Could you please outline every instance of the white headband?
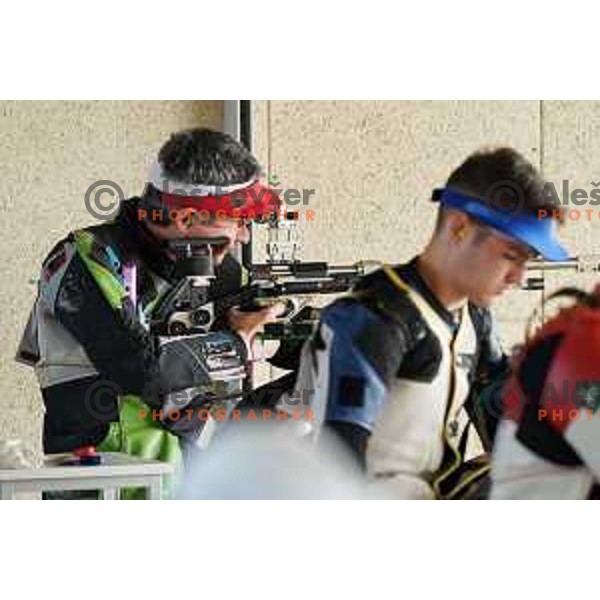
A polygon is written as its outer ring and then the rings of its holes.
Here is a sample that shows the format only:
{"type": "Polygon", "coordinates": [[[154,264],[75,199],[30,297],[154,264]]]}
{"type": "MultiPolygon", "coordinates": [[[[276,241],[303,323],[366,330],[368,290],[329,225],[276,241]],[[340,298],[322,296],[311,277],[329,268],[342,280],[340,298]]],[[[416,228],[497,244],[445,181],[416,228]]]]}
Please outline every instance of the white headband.
{"type": "Polygon", "coordinates": [[[238,190],[248,187],[254,183],[254,179],[244,183],[225,186],[206,185],[182,182],[174,180],[164,173],[162,167],[158,161],[154,161],[150,167],[148,174],[148,181],[153,187],[162,192],[169,194],[191,196],[218,196],[227,195],[238,190]]]}

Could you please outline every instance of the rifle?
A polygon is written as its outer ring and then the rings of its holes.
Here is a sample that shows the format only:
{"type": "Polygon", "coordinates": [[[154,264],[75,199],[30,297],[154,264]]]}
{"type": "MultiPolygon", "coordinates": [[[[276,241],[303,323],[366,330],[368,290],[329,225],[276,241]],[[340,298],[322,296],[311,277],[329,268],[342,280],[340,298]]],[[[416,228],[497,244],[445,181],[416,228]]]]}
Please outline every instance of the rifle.
{"type": "Polygon", "coordinates": [[[180,254],[180,281],[160,302],[153,315],[151,331],[159,335],[177,336],[209,332],[214,322],[223,317],[230,308],[237,307],[243,311],[255,311],[278,299],[285,300],[286,309],[279,322],[266,325],[263,338],[274,339],[308,337],[312,332],[314,323],[318,318],[318,309],[302,306],[297,297],[327,294],[338,294],[350,290],[359,278],[367,274],[377,263],[362,262],[346,266],[329,265],[325,262],[285,262],[257,264],[250,268],[249,283],[234,294],[210,299],[209,290],[214,274],[212,263],[212,246],[224,242],[219,239],[188,239],[171,242],[171,249],[180,254]]]}
{"type": "MultiPolygon", "coordinates": [[[[541,259],[532,259],[527,265],[527,270],[530,271],[552,272],[562,270],[571,270],[577,273],[588,273],[600,271],[600,254],[589,254],[585,255],[580,255],[561,261],[548,261],[541,259]]],[[[523,289],[532,291],[545,289],[545,279],[543,275],[537,275],[532,277],[528,277],[522,285],[523,289]]]]}
{"type": "Polygon", "coordinates": [[[287,309],[277,322],[265,325],[261,338],[280,340],[284,338],[297,339],[307,338],[312,334],[315,322],[318,321],[320,310],[314,307],[305,306],[299,301],[299,297],[330,294],[339,294],[350,290],[360,278],[372,271],[379,264],[374,261],[361,261],[351,265],[331,265],[325,262],[287,262],[255,264],[250,272],[250,283],[236,294],[216,300],[220,314],[235,306],[244,311],[258,310],[276,299],[283,299],[287,309]]]}
{"type": "Polygon", "coordinates": [[[363,261],[350,265],[333,265],[321,261],[305,262],[298,259],[301,244],[298,240],[294,213],[287,213],[285,219],[272,218],[266,221],[268,228],[268,241],[266,245],[267,262],[255,264],[252,260],[251,251],[245,253],[242,261],[247,272],[249,283],[233,294],[212,299],[209,292],[214,273],[212,262],[212,247],[227,240],[206,238],[175,240],[170,243],[170,248],[178,257],[180,281],[161,301],[154,313],[150,330],[160,335],[185,335],[209,332],[216,321],[222,319],[230,308],[237,307],[243,311],[255,311],[277,300],[284,300],[287,309],[277,322],[265,325],[261,338],[280,340],[284,338],[299,340],[310,336],[319,317],[320,309],[302,305],[298,297],[342,293],[350,290],[359,279],[381,265],[375,261],[363,261]]]}

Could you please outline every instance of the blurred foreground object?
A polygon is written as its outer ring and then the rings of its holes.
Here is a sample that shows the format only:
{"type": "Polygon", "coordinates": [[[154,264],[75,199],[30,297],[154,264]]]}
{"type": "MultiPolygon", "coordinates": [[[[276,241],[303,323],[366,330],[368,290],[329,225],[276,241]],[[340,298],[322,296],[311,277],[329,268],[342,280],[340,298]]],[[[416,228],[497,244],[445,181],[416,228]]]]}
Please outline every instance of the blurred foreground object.
{"type": "Polygon", "coordinates": [[[35,465],[34,455],[32,450],[24,445],[22,441],[18,439],[12,439],[10,440],[0,440],[0,469],[16,469],[33,468],[35,465]]]}
{"type": "Polygon", "coordinates": [[[185,475],[179,497],[185,499],[364,499],[373,497],[367,490],[363,476],[341,444],[332,437],[322,436],[318,445],[314,445],[304,438],[300,438],[289,424],[273,423],[241,423],[231,428],[205,452],[196,454],[189,462],[190,466],[185,475]]]}
{"type": "Polygon", "coordinates": [[[566,288],[555,293],[548,299],[567,298],[576,300],[573,305],[562,309],[533,335],[529,336],[520,355],[516,358],[512,377],[505,385],[502,393],[504,418],[498,428],[492,464],[492,499],[600,499],[600,429],[600,288],[599,284],[592,294],[573,288],[566,288]]]}

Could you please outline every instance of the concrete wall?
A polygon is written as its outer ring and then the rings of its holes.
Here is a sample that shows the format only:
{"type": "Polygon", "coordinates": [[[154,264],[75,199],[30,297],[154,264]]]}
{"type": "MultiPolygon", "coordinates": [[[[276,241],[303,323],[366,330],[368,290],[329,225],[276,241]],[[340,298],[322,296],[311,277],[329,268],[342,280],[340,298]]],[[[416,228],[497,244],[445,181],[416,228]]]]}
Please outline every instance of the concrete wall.
{"type": "MultiPolygon", "coordinates": [[[[600,102],[492,102],[266,101],[256,103],[256,152],[267,169],[287,187],[316,189],[308,207],[316,212],[314,222],[299,221],[305,258],[347,263],[367,258],[396,262],[411,258],[425,243],[434,219],[435,207],[426,201],[432,188],[443,183],[450,171],[472,151],[486,145],[510,144],[525,154],[552,180],[571,179],[572,185],[590,189],[590,181],[600,181],[595,159],[600,148],[600,102]]],[[[0,162],[3,166],[0,194],[2,260],[2,302],[1,325],[5,336],[0,352],[0,438],[21,437],[38,448],[41,402],[31,371],[13,363],[14,351],[33,298],[40,260],[61,236],[74,227],[93,222],[83,206],[83,196],[88,186],[99,178],[116,180],[128,195],[139,192],[144,180],[146,160],[154,154],[169,132],[191,125],[222,126],[222,102],[1,102],[0,107],[0,162]]],[[[499,304],[496,312],[506,345],[521,341],[525,320],[541,299],[541,293],[514,291],[499,304]]],[[[599,218],[593,221],[568,223],[564,234],[573,253],[600,252],[599,218]]],[[[547,277],[549,290],[565,282],[588,285],[595,277],[563,273],[547,277]]]]}
{"type": "Polygon", "coordinates": [[[201,125],[221,128],[223,116],[222,101],[206,102],[99,101],[37,102],[0,102],[0,163],[3,172],[0,181],[0,245],[2,279],[0,325],[4,337],[0,349],[0,438],[21,438],[39,450],[42,403],[32,371],[13,362],[15,350],[36,292],[40,261],[58,240],[73,228],[95,222],[86,211],[83,200],[86,189],[96,180],[109,179],[117,182],[128,196],[141,192],[145,177],[145,166],[171,132],[188,126],[201,125]]]}
{"type": "MultiPolygon", "coordinates": [[[[588,191],[595,189],[594,183],[600,183],[600,101],[554,101],[542,103],[542,119],[541,146],[543,150],[542,159],[542,169],[547,178],[554,182],[557,190],[561,189],[563,180],[569,180],[570,193],[579,188],[588,191]]],[[[574,253],[584,257],[600,253],[600,206],[585,205],[578,207],[571,203],[564,207],[565,223],[562,233],[563,238],[568,246],[574,253]],[[573,220],[566,210],[578,209],[580,214],[579,220],[573,220]],[[588,219],[587,210],[593,210],[590,214],[588,219]]],[[[584,286],[589,289],[600,280],[597,273],[578,273],[571,271],[559,271],[547,275],[548,291],[567,285],[584,286]]]]}

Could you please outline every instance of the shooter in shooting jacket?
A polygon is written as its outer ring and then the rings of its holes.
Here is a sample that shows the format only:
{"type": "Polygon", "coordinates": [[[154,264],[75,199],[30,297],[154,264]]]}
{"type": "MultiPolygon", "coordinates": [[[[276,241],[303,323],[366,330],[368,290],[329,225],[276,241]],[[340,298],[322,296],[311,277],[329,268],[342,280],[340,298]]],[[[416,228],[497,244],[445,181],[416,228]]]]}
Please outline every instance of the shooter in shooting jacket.
{"type": "Polygon", "coordinates": [[[549,260],[564,260],[568,255],[555,237],[555,221],[538,218],[537,210],[544,207],[542,199],[543,182],[533,166],[513,149],[503,148],[473,154],[451,174],[444,188],[433,193],[433,200],[439,203],[437,223],[427,247],[408,263],[384,268],[364,278],[350,294],[324,309],[315,337],[306,345],[297,383],[298,389],[314,389],[317,420],[340,436],[355,453],[371,482],[381,486],[382,496],[401,498],[480,498],[488,494],[490,434],[486,416],[475,401],[477,387],[506,374],[508,363],[493,333],[489,306],[495,299],[520,282],[529,258],[540,255],[549,260]]]}
{"type": "Polygon", "coordinates": [[[513,373],[503,390],[504,418],[498,427],[492,462],[492,499],[600,499],[600,361],[600,285],[590,294],[575,288],[567,288],[554,293],[550,298],[570,298],[576,301],[570,306],[564,307],[533,335],[529,335],[526,343],[514,362],[513,373]]]}
{"type": "Polygon", "coordinates": [[[35,368],[45,405],[43,444],[46,453],[68,452],[86,446],[176,462],[181,458],[181,440],[198,447],[207,442],[209,425],[215,428],[214,407],[227,411],[241,388],[252,337],[263,324],[272,321],[280,308],[275,306],[252,313],[231,310],[219,317],[217,311],[186,312],[201,295],[216,299],[235,292],[241,286],[242,266],[229,254],[236,244],[250,240],[246,220],[278,209],[279,199],[262,182],[259,163],[242,145],[228,135],[203,128],[175,133],[161,148],[142,196],[124,201],[113,221],[72,232],[55,246],[43,263],[38,294],[16,358],[35,368]],[[156,322],[154,315],[160,307],[163,319],[156,322]],[[178,295],[164,300],[177,287],[178,295]],[[198,408],[206,409],[200,418],[198,408]]]}

